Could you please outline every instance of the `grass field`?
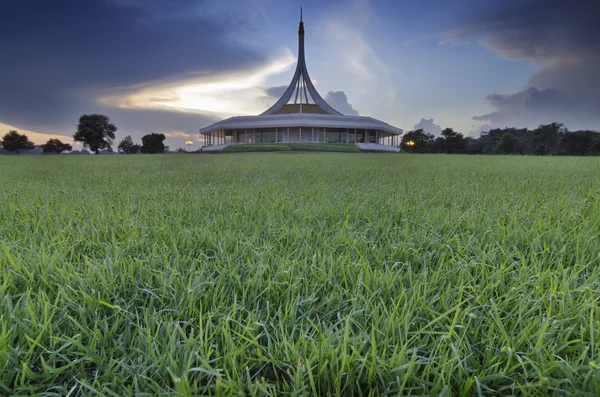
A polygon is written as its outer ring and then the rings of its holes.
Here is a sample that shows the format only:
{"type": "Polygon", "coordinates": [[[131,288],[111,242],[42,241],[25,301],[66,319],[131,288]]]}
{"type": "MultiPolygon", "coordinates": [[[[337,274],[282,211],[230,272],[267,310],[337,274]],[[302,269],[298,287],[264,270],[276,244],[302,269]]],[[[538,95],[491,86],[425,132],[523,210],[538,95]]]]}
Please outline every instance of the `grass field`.
{"type": "Polygon", "coordinates": [[[600,158],[585,158],[419,155],[249,153],[223,156],[185,155],[5,157],[0,160],[0,394],[95,395],[398,395],[600,395],[600,158]]]}

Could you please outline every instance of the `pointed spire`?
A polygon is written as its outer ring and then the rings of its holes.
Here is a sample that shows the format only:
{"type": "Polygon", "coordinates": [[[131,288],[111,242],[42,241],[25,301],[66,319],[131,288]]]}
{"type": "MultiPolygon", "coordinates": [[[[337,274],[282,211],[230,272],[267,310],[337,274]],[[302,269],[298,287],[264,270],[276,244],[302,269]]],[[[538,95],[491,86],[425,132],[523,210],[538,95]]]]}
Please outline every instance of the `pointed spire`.
{"type": "Polygon", "coordinates": [[[294,75],[290,84],[284,93],[274,105],[262,114],[264,115],[273,114],[277,112],[291,101],[290,105],[297,105],[301,114],[304,110],[303,105],[317,106],[324,114],[338,115],[342,114],[331,107],[319,94],[315,88],[309,76],[305,61],[304,38],[304,27],[301,7],[301,13],[298,35],[298,59],[294,75]],[[300,102],[297,101],[300,96],[300,102]]]}

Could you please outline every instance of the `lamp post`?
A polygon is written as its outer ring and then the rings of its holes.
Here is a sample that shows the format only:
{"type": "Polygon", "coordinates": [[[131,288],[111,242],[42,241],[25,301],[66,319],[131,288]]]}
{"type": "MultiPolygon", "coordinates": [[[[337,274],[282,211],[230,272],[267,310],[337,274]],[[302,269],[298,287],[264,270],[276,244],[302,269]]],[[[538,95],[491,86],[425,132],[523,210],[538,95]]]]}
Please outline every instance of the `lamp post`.
{"type": "Polygon", "coordinates": [[[191,150],[191,146],[193,143],[193,142],[188,140],[187,142],[186,140],[186,145],[188,145],[188,152],[192,151],[191,150]]]}

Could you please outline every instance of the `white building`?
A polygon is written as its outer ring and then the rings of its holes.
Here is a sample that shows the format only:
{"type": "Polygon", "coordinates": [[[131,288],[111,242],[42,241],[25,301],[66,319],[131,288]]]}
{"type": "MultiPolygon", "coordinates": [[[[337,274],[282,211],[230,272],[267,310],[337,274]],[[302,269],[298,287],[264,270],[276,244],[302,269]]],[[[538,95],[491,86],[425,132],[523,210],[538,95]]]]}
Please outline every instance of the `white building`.
{"type": "Polygon", "coordinates": [[[230,144],[303,142],[308,143],[350,143],[369,150],[390,150],[392,146],[398,146],[403,130],[371,117],[344,115],[333,108],[319,95],[310,78],[306,66],[304,44],[304,25],[301,17],[299,28],[299,48],[297,66],[290,85],[279,100],[270,108],[258,116],[242,116],[225,119],[200,130],[200,134],[204,136],[207,147],[230,144]]]}

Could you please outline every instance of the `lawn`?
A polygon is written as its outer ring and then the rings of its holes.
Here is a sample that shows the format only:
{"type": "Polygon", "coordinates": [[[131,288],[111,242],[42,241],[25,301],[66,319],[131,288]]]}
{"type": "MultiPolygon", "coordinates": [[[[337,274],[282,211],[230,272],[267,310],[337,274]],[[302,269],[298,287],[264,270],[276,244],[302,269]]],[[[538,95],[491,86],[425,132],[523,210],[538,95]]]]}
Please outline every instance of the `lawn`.
{"type": "Polygon", "coordinates": [[[600,158],[304,153],[246,153],[223,156],[187,155],[0,157],[0,394],[97,395],[399,395],[600,395],[600,158]]]}

